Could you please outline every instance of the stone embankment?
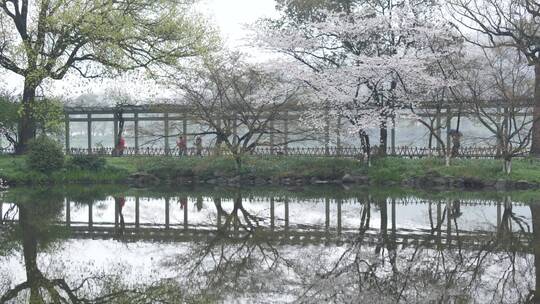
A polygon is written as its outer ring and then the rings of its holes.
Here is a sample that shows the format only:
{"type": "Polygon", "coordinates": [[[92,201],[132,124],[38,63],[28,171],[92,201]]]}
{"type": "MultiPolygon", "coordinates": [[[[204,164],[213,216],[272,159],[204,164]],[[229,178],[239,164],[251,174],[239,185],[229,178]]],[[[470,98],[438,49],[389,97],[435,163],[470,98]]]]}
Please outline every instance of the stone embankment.
{"type": "Polygon", "coordinates": [[[497,191],[518,190],[525,190],[540,189],[540,184],[524,181],[498,180],[484,180],[476,178],[462,177],[450,177],[438,175],[436,172],[429,172],[423,176],[409,178],[400,182],[390,181],[375,182],[365,175],[360,175],[346,174],[340,178],[308,177],[278,177],[238,176],[219,176],[219,174],[210,178],[203,178],[195,176],[180,176],[173,179],[165,180],[161,180],[157,177],[153,175],[145,173],[136,173],[131,175],[128,181],[131,185],[138,187],[144,187],[160,185],[186,185],[201,184],[236,187],[239,186],[295,186],[318,185],[339,185],[343,184],[347,185],[398,186],[411,188],[441,190],[457,190],[461,189],[466,190],[493,190],[497,191]]]}

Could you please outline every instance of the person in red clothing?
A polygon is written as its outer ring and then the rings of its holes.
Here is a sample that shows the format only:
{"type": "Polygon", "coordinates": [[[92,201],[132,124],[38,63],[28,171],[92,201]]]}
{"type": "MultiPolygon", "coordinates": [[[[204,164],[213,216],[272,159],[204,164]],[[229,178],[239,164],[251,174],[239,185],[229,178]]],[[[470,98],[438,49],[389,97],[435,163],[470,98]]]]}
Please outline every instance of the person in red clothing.
{"type": "Polygon", "coordinates": [[[123,156],[124,151],[126,147],[126,143],[124,138],[122,137],[120,137],[119,140],[117,147],[117,155],[119,156],[123,156]]]}
{"type": "Polygon", "coordinates": [[[179,156],[183,156],[187,155],[187,141],[185,137],[184,136],[180,136],[177,141],[177,146],[179,150],[179,156]]]}

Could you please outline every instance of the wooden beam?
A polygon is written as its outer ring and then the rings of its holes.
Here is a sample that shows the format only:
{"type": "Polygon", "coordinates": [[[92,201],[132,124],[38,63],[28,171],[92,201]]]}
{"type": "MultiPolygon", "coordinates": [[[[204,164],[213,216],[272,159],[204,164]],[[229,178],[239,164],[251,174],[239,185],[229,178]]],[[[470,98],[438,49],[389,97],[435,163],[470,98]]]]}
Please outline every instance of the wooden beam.
{"type": "Polygon", "coordinates": [[[396,123],[394,118],[392,118],[391,121],[392,126],[391,127],[391,154],[394,155],[395,155],[396,151],[396,123]]]}
{"type": "Polygon", "coordinates": [[[270,141],[271,155],[275,154],[274,153],[275,143],[275,136],[274,131],[275,125],[274,120],[271,120],[269,124],[270,124],[270,141]]]}
{"type": "Polygon", "coordinates": [[[70,154],[70,121],[69,114],[66,113],[65,116],[65,146],[66,154],[70,154]]]}
{"type": "Polygon", "coordinates": [[[328,105],[325,110],[325,119],[324,138],[325,150],[325,154],[328,155],[330,154],[329,150],[330,142],[330,121],[328,105]]]}
{"type": "Polygon", "coordinates": [[[90,154],[92,151],[92,114],[87,114],[88,121],[87,124],[87,143],[88,153],[90,154]]]}
{"type": "Polygon", "coordinates": [[[119,123],[117,119],[113,119],[114,128],[113,129],[114,132],[113,137],[113,146],[115,149],[117,145],[119,140],[118,136],[119,128],[119,123]]]}
{"type": "Polygon", "coordinates": [[[134,129],[135,151],[137,155],[139,152],[139,115],[140,114],[136,113],[134,115],[134,129]]]}
{"type": "Polygon", "coordinates": [[[168,155],[170,154],[169,133],[169,115],[168,113],[164,113],[164,140],[165,150],[165,154],[168,155]]]}
{"type": "Polygon", "coordinates": [[[284,150],[286,156],[288,154],[289,144],[288,146],[289,136],[289,116],[287,111],[285,112],[284,123],[284,141],[285,143],[284,150]]]}
{"type": "Polygon", "coordinates": [[[342,120],[340,116],[339,115],[337,119],[336,134],[336,138],[337,154],[338,156],[341,155],[342,146],[341,137],[342,120]]]}

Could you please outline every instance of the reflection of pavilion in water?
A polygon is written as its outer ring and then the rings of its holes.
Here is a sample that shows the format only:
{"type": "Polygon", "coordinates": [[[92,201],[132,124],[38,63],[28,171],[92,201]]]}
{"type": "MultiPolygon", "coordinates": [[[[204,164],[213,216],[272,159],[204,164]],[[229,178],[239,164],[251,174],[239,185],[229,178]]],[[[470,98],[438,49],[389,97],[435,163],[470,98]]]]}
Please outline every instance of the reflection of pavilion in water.
{"type": "Polygon", "coordinates": [[[290,207],[299,201],[285,197],[277,198],[250,198],[251,202],[255,201],[259,206],[259,213],[256,214],[242,206],[250,204],[240,198],[232,201],[235,207],[232,211],[226,211],[226,202],[219,198],[205,198],[169,197],[154,201],[151,209],[146,205],[141,209],[141,197],[130,197],[127,201],[133,204],[131,210],[133,214],[129,220],[125,219],[124,212],[127,200],[123,197],[114,197],[114,210],[106,209],[104,213],[114,213],[114,220],[106,221],[104,215],[97,219],[94,207],[98,202],[87,204],[87,216],[84,221],[79,213],[76,220],[72,218],[73,203],[66,201],[64,217],[56,224],[69,228],[71,238],[80,239],[116,239],[124,241],[177,242],[208,241],[222,238],[229,242],[241,242],[249,240],[290,245],[325,244],[336,244],[356,242],[360,236],[365,244],[378,244],[391,241],[395,245],[420,245],[428,247],[454,247],[476,249],[495,242],[508,244],[525,252],[532,252],[532,243],[531,225],[524,217],[514,213],[514,208],[523,206],[523,204],[511,203],[509,198],[504,202],[476,200],[460,200],[426,201],[413,198],[377,200],[370,198],[350,200],[322,198],[319,214],[324,213],[324,223],[314,223],[303,219],[303,214],[290,215],[290,207]],[[481,229],[462,226],[458,220],[463,214],[467,206],[482,206],[493,209],[492,226],[481,229]],[[426,209],[425,215],[417,211],[416,218],[417,222],[406,225],[398,225],[400,213],[407,206],[426,209]],[[344,224],[343,217],[345,212],[350,219],[351,213],[343,211],[343,206],[355,203],[359,206],[358,213],[353,215],[359,221],[358,225],[344,224]],[[215,212],[208,215],[209,221],[203,222],[190,218],[203,208],[203,201],[215,208],[215,212]],[[150,222],[140,221],[145,212],[154,214],[156,210],[164,213],[160,221],[150,222]],[[171,216],[172,209],[181,212],[182,218],[179,222],[171,216]],[[422,221],[428,223],[427,227],[417,224],[422,221]],[[240,214],[232,214],[237,209],[241,210],[240,214]],[[188,201],[195,204],[191,210],[188,201]],[[157,204],[163,204],[161,208],[157,208],[157,204]]]}

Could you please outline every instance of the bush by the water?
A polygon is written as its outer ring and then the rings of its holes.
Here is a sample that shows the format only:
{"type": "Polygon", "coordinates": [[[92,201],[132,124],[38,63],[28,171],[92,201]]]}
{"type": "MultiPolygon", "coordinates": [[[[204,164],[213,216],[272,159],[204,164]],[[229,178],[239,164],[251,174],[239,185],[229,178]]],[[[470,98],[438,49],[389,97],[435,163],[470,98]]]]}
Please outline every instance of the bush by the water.
{"type": "Polygon", "coordinates": [[[49,173],[61,169],[64,164],[64,154],[61,146],[55,141],[45,136],[41,136],[31,141],[28,146],[27,164],[29,168],[45,173],[49,173]]]}
{"type": "Polygon", "coordinates": [[[69,166],[74,168],[86,170],[97,171],[104,169],[106,165],[106,161],[104,157],[102,157],[95,155],[73,155],[68,161],[69,166]]]}

